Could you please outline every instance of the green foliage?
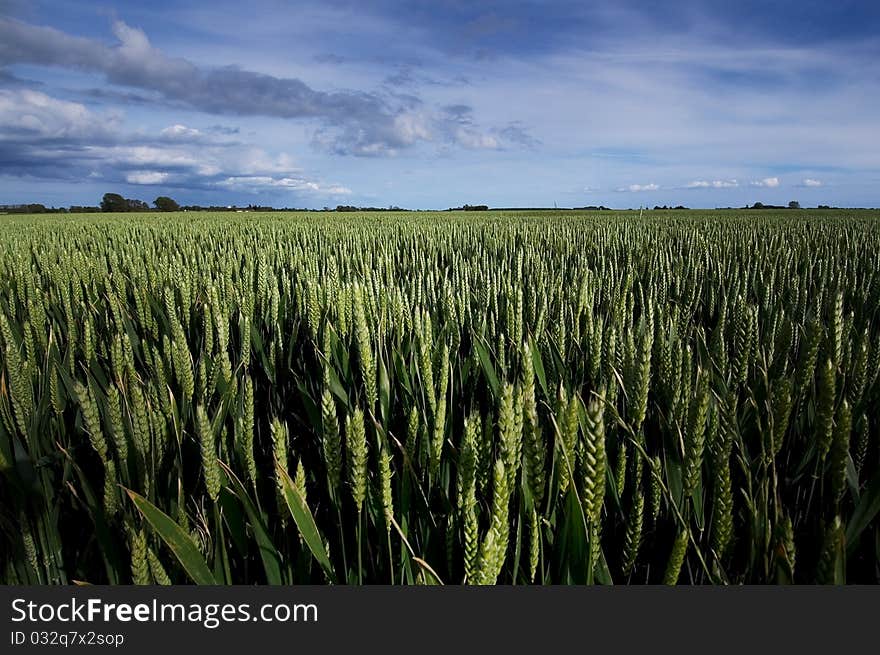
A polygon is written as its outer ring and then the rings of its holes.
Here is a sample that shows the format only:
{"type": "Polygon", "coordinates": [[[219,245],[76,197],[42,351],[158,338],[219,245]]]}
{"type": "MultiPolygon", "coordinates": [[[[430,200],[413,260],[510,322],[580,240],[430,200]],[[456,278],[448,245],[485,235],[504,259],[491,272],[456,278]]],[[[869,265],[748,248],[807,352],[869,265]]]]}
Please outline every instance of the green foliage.
{"type": "Polygon", "coordinates": [[[179,204],[171,198],[166,196],[159,196],[154,201],[154,205],[158,211],[167,212],[178,211],[180,208],[179,204]]]}

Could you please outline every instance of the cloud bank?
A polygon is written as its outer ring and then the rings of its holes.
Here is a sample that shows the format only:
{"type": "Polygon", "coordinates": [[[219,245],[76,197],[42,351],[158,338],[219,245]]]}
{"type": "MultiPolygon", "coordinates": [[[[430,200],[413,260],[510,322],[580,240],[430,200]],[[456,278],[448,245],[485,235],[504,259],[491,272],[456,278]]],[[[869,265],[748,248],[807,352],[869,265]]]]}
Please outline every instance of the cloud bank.
{"type": "MultiPolygon", "coordinates": [[[[391,155],[425,141],[449,142],[468,148],[501,148],[504,144],[520,146],[527,137],[522,127],[504,128],[494,135],[480,130],[470,115],[466,124],[458,124],[443,113],[424,108],[417,97],[357,90],[319,91],[297,78],[278,77],[230,66],[203,68],[183,58],[171,57],[154,47],[144,31],[116,19],[111,26],[118,43],[111,46],[90,39],[73,36],[51,27],[34,25],[7,18],[0,18],[0,67],[21,64],[44,66],[102,74],[108,84],[136,89],[152,94],[155,100],[213,115],[258,116],[312,121],[318,125],[313,143],[336,154],[368,156],[391,155]]],[[[151,98],[138,97],[137,101],[149,103],[151,98]]]]}
{"type": "Polygon", "coordinates": [[[220,188],[254,192],[265,189],[283,188],[311,195],[331,196],[347,194],[351,191],[339,183],[325,183],[304,174],[287,154],[271,155],[267,151],[230,138],[224,134],[216,134],[180,124],[171,125],[152,135],[124,131],[119,116],[98,114],[81,104],[53,98],[43,93],[26,89],[0,89],[0,171],[11,166],[20,175],[75,181],[87,178],[113,183],[180,188],[220,188]]]}

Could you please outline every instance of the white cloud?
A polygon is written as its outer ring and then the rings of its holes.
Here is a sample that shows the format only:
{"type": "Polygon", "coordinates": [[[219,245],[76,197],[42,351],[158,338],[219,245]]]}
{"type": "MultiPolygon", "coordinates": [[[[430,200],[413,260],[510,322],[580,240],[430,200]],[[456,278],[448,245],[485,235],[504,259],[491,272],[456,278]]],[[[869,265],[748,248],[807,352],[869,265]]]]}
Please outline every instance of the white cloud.
{"type": "Polygon", "coordinates": [[[115,163],[154,168],[159,167],[197,168],[204,159],[212,155],[208,151],[190,151],[183,148],[159,147],[151,145],[120,145],[107,148],[88,148],[93,152],[115,163]]]}
{"type": "Polygon", "coordinates": [[[617,189],[618,192],[640,192],[655,191],[659,190],[660,186],[654,183],[650,183],[642,185],[638,184],[632,184],[626,187],[622,187],[617,189]]]}
{"type": "Polygon", "coordinates": [[[333,195],[349,195],[353,192],[349,188],[339,185],[331,185],[326,187],[323,187],[323,191],[328,194],[333,195]]]}
{"type": "Polygon", "coordinates": [[[350,195],[352,190],[340,185],[325,185],[299,177],[282,177],[278,178],[267,175],[257,176],[237,175],[228,177],[216,183],[216,186],[229,189],[248,191],[256,191],[264,189],[280,188],[322,195],[350,195]]]}
{"type": "Polygon", "coordinates": [[[121,56],[138,60],[155,53],[146,35],[141,29],[129,26],[120,20],[115,20],[112,26],[112,30],[115,36],[119,39],[120,43],[118,50],[121,56]]]}
{"type": "Polygon", "coordinates": [[[756,187],[775,188],[780,186],[780,181],[778,177],[768,177],[761,180],[751,182],[751,185],[756,187]]]}
{"type": "Polygon", "coordinates": [[[823,186],[823,182],[817,179],[807,178],[802,181],[802,186],[807,187],[819,187],[823,186]]]}
{"type": "Polygon", "coordinates": [[[394,119],[394,129],[399,137],[405,145],[410,145],[415,143],[420,140],[431,140],[432,135],[426,123],[425,117],[417,113],[411,112],[398,115],[394,119]]]}
{"type": "Polygon", "coordinates": [[[472,130],[463,128],[459,128],[455,133],[455,141],[466,148],[471,149],[498,149],[500,145],[499,141],[495,137],[472,130]]]}
{"type": "Polygon", "coordinates": [[[110,136],[117,126],[119,117],[115,115],[102,116],[92,112],[82,104],[61,100],[31,89],[0,89],[0,140],[79,138],[88,139],[101,139],[110,136]]]}
{"type": "Polygon", "coordinates": [[[127,182],[132,184],[149,185],[154,185],[161,184],[169,178],[169,174],[165,172],[144,170],[146,171],[132,171],[126,174],[125,178],[127,182]]]}
{"type": "Polygon", "coordinates": [[[171,140],[193,140],[201,137],[202,133],[197,129],[188,127],[181,124],[176,124],[161,130],[160,135],[164,138],[171,140]]]}
{"type": "Polygon", "coordinates": [[[239,151],[236,156],[236,160],[238,168],[238,173],[245,175],[258,175],[281,174],[281,176],[295,172],[301,172],[290,155],[283,153],[273,157],[263,149],[255,147],[248,147],[243,152],[239,151]]]}
{"type": "Polygon", "coordinates": [[[692,181],[686,185],[686,189],[718,189],[735,188],[739,186],[738,180],[734,179],[728,180],[712,180],[714,181],[700,180],[692,181]]]}

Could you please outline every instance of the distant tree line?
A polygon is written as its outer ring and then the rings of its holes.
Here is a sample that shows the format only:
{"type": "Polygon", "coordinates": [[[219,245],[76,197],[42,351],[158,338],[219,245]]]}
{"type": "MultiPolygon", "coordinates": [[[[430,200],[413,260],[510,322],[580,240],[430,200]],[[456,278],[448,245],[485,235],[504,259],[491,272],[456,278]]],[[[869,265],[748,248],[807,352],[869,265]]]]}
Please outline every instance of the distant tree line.
{"type": "Polygon", "coordinates": [[[323,207],[323,211],[350,212],[368,212],[372,211],[391,212],[395,212],[410,211],[410,210],[401,208],[393,205],[386,208],[382,207],[362,207],[347,205],[337,205],[335,209],[331,209],[327,207],[323,207]]]}
{"type": "Polygon", "coordinates": [[[67,211],[63,208],[47,207],[45,205],[37,203],[28,204],[0,205],[0,212],[10,214],[32,214],[55,213],[67,211]]]}
{"type": "MultiPolygon", "coordinates": [[[[181,208],[177,202],[168,196],[161,196],[155,199],[153,209],[143,200],[126,198],[116,193],[105,193],[99,206],[88,206],[72,205],[68,207],[48,207],[40,203],[32,203],[0,205],[0,213],[13,214],[71,213],[124,212],[170,211],[179,211],[181,208]]],[[[218,208],[226,211],[228,207],[218,208]]]]}
{"type": "MultiPolygon", "coordinates": [[[[168,196],[160,196],[155,199],[152,207],[142,200],[126,198],[117,193],[105,193],[99,206],[91,206],[49,207],[40,203],[29,203],[0,205],[0,214],[86,213],[109,212],[142,212],[159,211],[163,212],[186,211],[223,212],[227,211],[252,212],[399,212],[415,211],[393,205],[386,207],[339,205],[332,207],[325,206],[320,209],[301,207],[277,207],[252,204],[242,207],[231,205],[220,206],[182,205],[168,196]]],[[[610,207],[590,205],[581,207],[564,208],[556,207],[505,207],[495,208],[496,211],[543,211],[547,210],[570,211],[612,211],[610,207]]],[[[790,201],[787,206],[766,204],[759,202],[739,208],[741,209],[762,210],[801,209],[799,201],[790,201]]],[[[489,211],[489,206],[484,204],[476,205],[465,204],[459,207],[451,207],[446,211],[489,211]]],[[[681,205],[674,206],[656,205],[653,210],[687,210],[688,207],[681,205]]],[[[816,209],[837,209],[837,207],[821,204],[816,209]]],[[[717,209],[735,209],[730,207],[717,209]]]]}

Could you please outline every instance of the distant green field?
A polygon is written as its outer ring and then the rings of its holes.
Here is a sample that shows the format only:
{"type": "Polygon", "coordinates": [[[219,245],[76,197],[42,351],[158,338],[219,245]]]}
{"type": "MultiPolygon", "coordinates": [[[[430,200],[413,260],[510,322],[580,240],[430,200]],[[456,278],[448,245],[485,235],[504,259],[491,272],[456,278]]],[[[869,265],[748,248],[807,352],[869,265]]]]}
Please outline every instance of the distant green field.
{"type": "Polygon", "coordinates": [[[0,216],[0,583],[209,583],[576,584],[877,583],[880,571],[880,212],[846,210],[613,212],[209,213],[0,216]]]}

